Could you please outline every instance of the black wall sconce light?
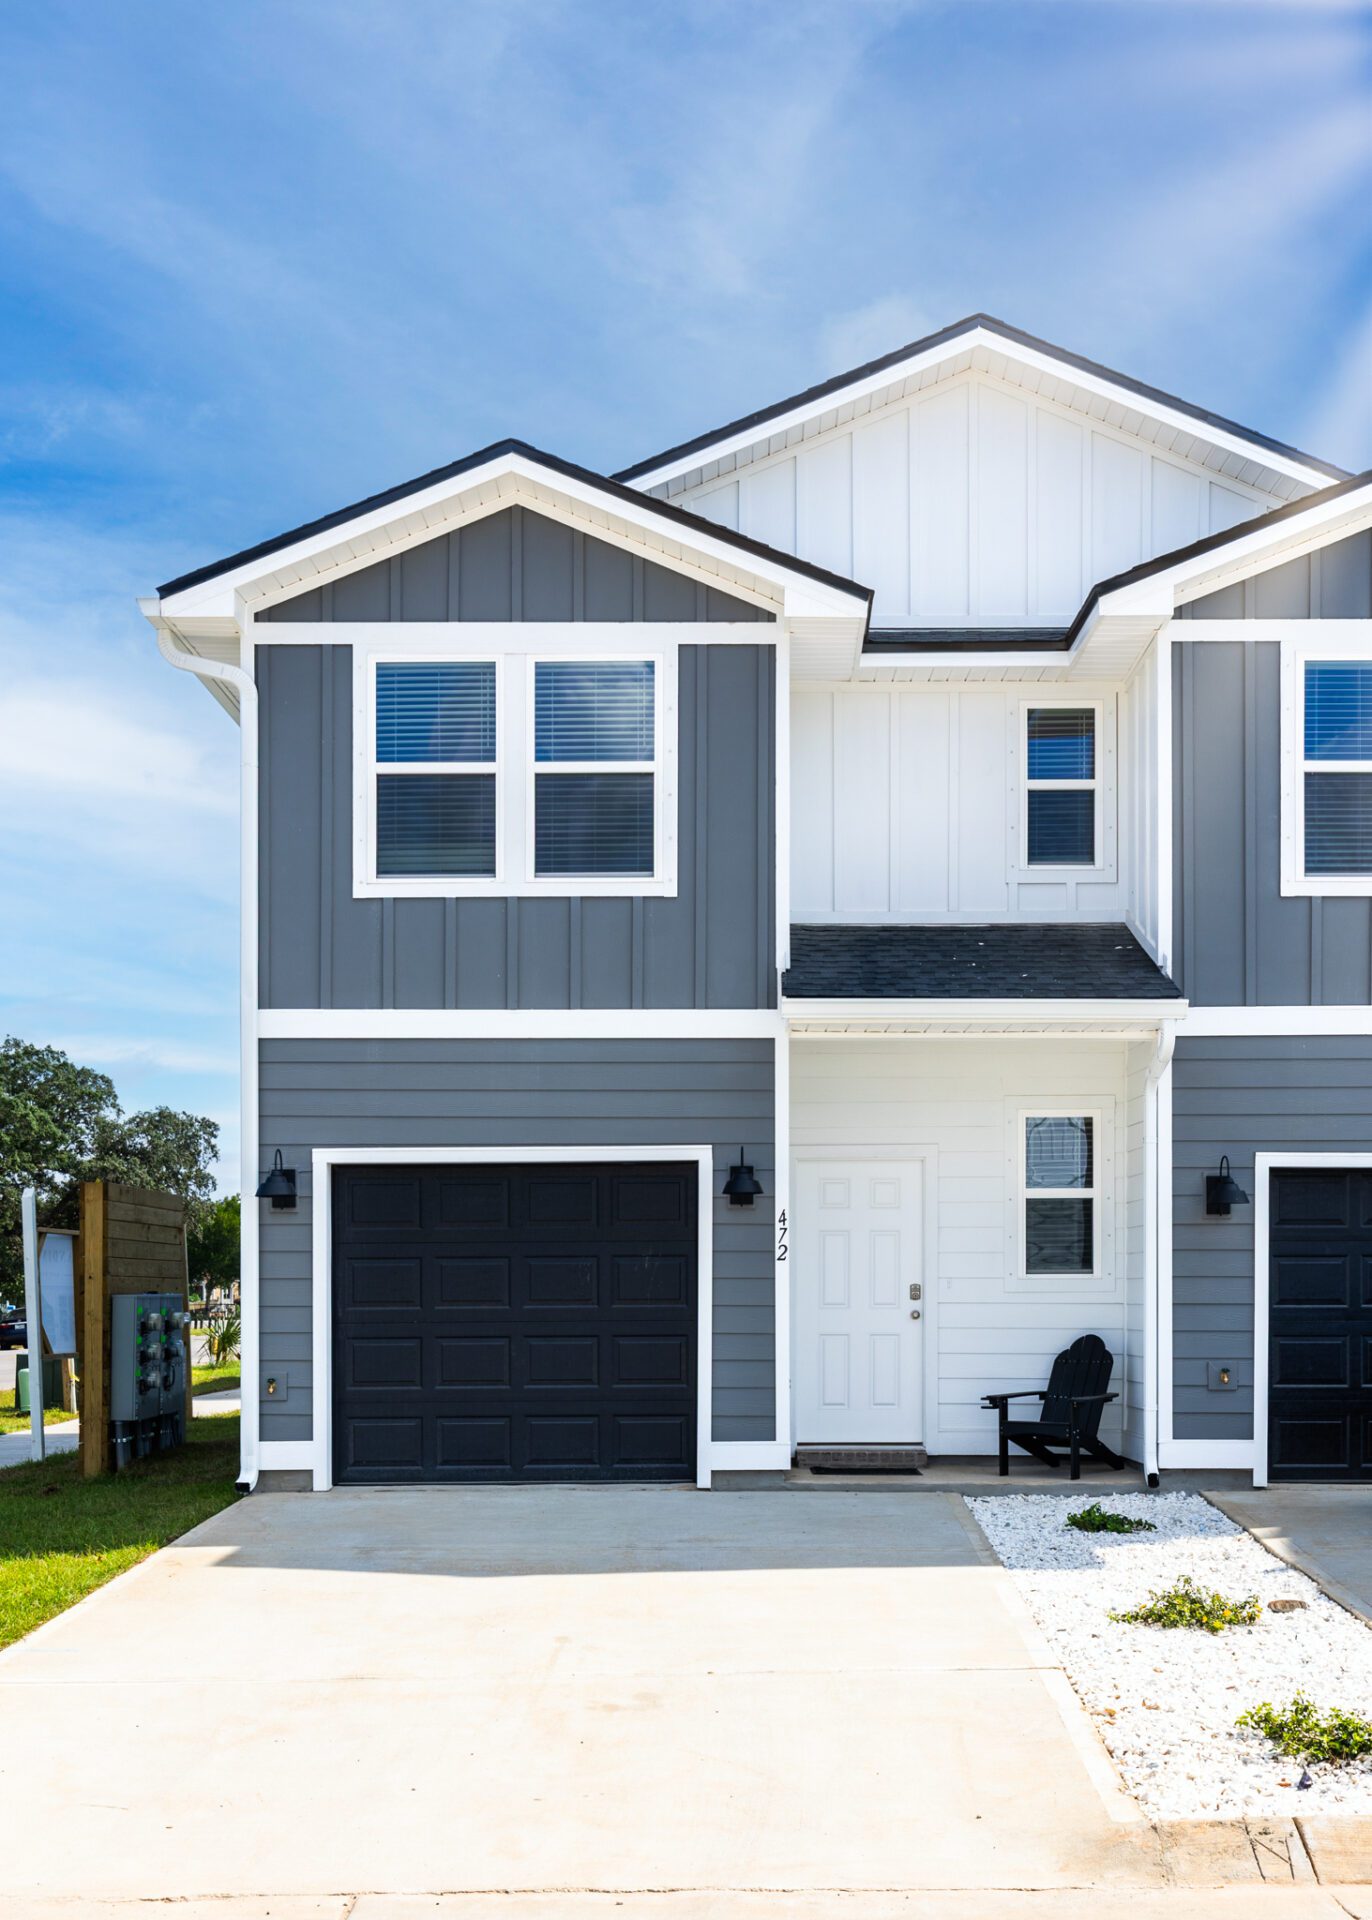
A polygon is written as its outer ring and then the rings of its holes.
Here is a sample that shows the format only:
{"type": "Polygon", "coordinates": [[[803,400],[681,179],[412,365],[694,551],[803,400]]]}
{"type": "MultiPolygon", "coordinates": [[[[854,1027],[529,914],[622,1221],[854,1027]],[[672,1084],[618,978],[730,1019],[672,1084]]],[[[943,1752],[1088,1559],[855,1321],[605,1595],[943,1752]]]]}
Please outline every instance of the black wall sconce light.
{"type": "Polygon", "coordinates": [[[1247,1205],[1250,1197],[1232,1178],[1228,1156],[1224,1155],[1221,1159],[1219,1174],[1206,1176],[1206,1211],[1208,1215],[1228,1216],[1233,1205],[1247,1205]]]}
{"type": "Polygon", "coordinates": [[[283,1167],[281,1150],[277,1148],[272,1168],[263,1178],[256,1191],[256,1198],[269,1199],[274,1209],[280,1210],[294,1209],[297,1203],[296,1169],[283,1167]]]}
{"type": "Polygon", "coordinates": [[[731,1205],[752,1206],[755,1196],[761,1194],[763,1189],[755,1177],[753,1167],[743,1160],[744,1148],[740,1145],[739,1162],[731,1167],[723,1189],[731,1205]]]}

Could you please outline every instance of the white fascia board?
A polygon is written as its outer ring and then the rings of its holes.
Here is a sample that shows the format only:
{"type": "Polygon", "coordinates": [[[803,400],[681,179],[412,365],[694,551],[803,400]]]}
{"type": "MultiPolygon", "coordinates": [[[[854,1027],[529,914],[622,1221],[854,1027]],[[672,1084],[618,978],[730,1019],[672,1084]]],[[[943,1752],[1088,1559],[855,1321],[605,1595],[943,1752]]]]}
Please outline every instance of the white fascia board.
{"type": "Polygon", "coordinates": [[[1156,1029],[1185,1018],[1189,1006],[1185,1000],[1063,999],[992,999],[960,1000],[939,998],[881,999],[799,999],[783,997],[780,1011],[793,1032],[802,1032],[808,1027],[832,1027],[848,1023],[877,1029],[915,1024],[930,1029],[944,1027],[961,1033],[980,1027],[1002,1031],[1019,1029],[1050,1032],[1067,1027],[1083,1030],[1156,1029]]]}
{"type": "Polygon", "coordinates": [[[646,491],[684,472],[785,434],[813,417],[867,398],[934,365],[984,349],[1154,420],[1190,438],[1200,440],[1317,490],[1330,484],[1329,473],[1180,410],[980,325],[968,331],[802,404],[681,455],[633,478],[633,486],[646,491]]]}
{"type": "Polygon", "coordinates": [[[320,570],[311,564],[333,554],[346,572],[384,557],[368,539],[390,525],[406,522],[407,532],[394,545],[395,552],[437,535],[451,519],[451,504],[464,496],[484,494],[487,512],[519,501],[524,494],[558,496],[585,509],[672,542],[732,571],[749,574],[781,594],[787,618],[867,617],[867,595],[858,589],[830,586],[769,557],[746,551],[702,528],[684,525],[645,502],[642,506],[515,453],[506,453],[487,463],[257,558],[155,603],[165,617],[234,617],[239,596],[267,576],[282,584],[283,597],[311,586],[320,570]]]}
{"type": "Polygon", "coordinates": [[[1180,605],[1275,565],[1372,525],[1372,484],[1347,492],[1265,527],[1237,536],[1208,552],[1190,558],[1102,595],[1095,611],[1098,618],[1154,616],[1165,619],[1180,605]]]}
{"type": "Polygon", "coordinates": [[[1189,1009],[1177,1030],[1177,1039],[1236,1037],[1307,1037],[1372,1036],[1372,1005],[1356,1004],[1283,1006],[1279,1005],[1198,1007],[1189,1009]]]}
{"type": "Polygon", "coordinates": [[[516,1040],[745,1039],[774,1038],[784,1031],[780,1013],[765,1009],[562,1009],[540,1010],[494,1009],[470,1010],[416,1009],[263,1009],[257,1015],[257,1031],[262,1040],[516,1040]]]}

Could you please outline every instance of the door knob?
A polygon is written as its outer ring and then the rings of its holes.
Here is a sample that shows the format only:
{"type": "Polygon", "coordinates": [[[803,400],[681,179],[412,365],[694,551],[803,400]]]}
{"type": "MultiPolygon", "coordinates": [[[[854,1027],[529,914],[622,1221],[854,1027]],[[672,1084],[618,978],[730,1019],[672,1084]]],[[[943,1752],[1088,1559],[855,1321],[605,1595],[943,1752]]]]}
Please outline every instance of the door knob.
{"type": "Polygon", "coordinates": [[[919,1308],[913,1308],[910,1312],[910,1319],[917,1321],[921,1318],[921,1312],[919,1308]]]}

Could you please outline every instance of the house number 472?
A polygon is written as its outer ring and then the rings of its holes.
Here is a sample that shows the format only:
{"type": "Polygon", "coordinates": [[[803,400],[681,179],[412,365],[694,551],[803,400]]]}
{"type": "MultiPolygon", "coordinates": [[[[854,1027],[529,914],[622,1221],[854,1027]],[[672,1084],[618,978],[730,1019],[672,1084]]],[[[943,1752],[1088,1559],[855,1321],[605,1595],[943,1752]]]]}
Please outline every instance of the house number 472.
{"type": "Polygon", "coordinates": [[[788,1222],[786,1210],[782,1210],[778,1217],[777,1259],[778,1263],[785,1262],[788,1257],[788,1222]]]}

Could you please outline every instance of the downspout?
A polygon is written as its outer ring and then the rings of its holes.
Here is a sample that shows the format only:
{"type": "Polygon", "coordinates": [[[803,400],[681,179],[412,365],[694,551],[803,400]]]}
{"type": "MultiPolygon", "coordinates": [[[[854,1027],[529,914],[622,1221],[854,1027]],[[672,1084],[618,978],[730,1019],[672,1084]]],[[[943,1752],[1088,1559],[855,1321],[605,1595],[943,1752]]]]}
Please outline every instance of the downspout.
{"type": "Polygon", "coordinates": [[[1146,1074],[1144,1092],[1145,1147],[1145,1176],[1144,1217],[1145,1239],[1143,1463],[1147,1485],[1155,1489],[1159,1485],[1158,1430],[1160,1363],[1159,1342],[1162,1221],[1162,1184],[1160,1176],[1160,1085],[1172,1061],[1175,1044],[1175,1023],[1165,1022],[1160,1030],[1154,1055],[1146,1074]]]}
{"type": "Polygon", "coordinates": [[[260,1410],[258,1400],[260,1333],[258,1203],[256,1197],[259,1119],[257,1018],[258,988],[258,698],[254,675],[240,667],[196,656],[177,644],[174,627],[162,617],[157,600],[145,599],[138,604],[156,631],[159,652],[172,667],[233,687],[239,698],[240,752],[240,984],[241,1216],[242,1376],[239,1492],[252,1492],[258,1479],[260,1410]]]}

